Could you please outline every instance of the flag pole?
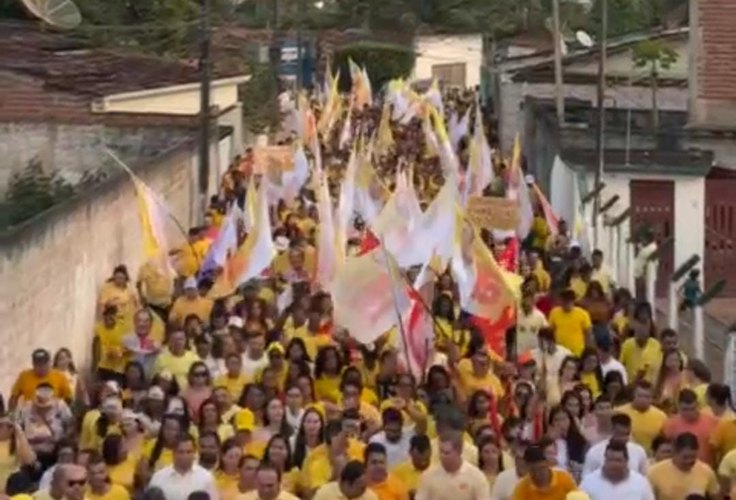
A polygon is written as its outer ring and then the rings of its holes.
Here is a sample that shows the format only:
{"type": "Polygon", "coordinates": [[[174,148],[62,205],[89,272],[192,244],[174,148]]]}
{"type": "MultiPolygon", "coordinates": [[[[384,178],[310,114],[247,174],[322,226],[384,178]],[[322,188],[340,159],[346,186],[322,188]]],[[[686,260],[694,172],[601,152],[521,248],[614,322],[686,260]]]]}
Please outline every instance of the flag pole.
{"type": "Polygon", "coordinates": [[[386,268],[391,278],[391,292],[399,327],[399,332],[401,336],[407,365],[407,369],[411,372],[411,363],[408,348],[407,338],[398,303],[398,298],[395,287],[397,281],[391,266],[390,260],[391,258],[384,244],[383,237],[380,237],[381,249],[384,256],[386,268]]]}

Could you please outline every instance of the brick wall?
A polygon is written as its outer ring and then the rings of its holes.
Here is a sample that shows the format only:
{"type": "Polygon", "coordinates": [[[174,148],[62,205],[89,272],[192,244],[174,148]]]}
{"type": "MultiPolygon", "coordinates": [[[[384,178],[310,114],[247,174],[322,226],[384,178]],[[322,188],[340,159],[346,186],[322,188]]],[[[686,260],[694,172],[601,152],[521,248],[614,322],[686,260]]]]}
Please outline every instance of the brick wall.
{"type": "Polygon", "coordinates": [[[736,3],[732,0],[692,0],[690,4],[691,40],[691,122],[697,125],[733,128],[736,118],[736,28],[736,3]]]}
{"type": "MultiPolygon", "coordinates": [[[[10,232],[0,235],[0,315],[3,319],[2,341],[0,345],[0,389],[5,396],[18,371],[29,364],[30,354],[35,347],[44,346],[53,352],[62,346],[70,348],[81,365],[89,360],[96,299],[99,288],[116,264],[125,263],[134,274],[142,262],[141,234],[132,184],[126,176],[120,175],[93,190],[47,212],[10,232]]],[[[193,222],[196,187],[196,148],[188,145],[163,156],[159,161],[140,168],[139,175],[164,198],[174,215],[188,228],[193,222]]],[[[172,222],[169,229],[171,236],[180,235],[172,222]]]]}

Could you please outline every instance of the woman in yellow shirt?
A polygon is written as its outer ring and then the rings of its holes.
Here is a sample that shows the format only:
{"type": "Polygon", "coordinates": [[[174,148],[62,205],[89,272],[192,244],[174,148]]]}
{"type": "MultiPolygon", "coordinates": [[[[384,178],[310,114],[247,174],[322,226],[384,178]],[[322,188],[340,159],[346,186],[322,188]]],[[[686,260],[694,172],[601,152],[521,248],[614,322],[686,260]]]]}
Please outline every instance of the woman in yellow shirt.
{"type": "Polygon", "coordinates": [[[228,439],[222,444],[219,464],[214,474],[219,494],[222,500],[234,500],[239,494],[238,486],[240,475],[240,468],[239,466],[243,456],[243,448],[233,439],[228,439]]]}
{"type": "Polygon", "coordinates": [[[100,318],[106,306],[113,305],[117,307],[117,312],[124,323],[129,324],[133,317],[134,312],[139,308],[139,302],[136,292],[129,286],[130,278],[126,265],[117,265],[114,270],[111,277],[102,286],[98,299],[98,306],[97,313],[100,318]]]}
{"type": "Polygon", "coordinates": [[[214,432],[218,437],[222,443],[234,436],[234,429],[231,425],[224,423],[217,403],[214,398],[209,398],[202,403],[199,409],[198,428],[200,436],[207,432],[214,432]]]}
{"type": "Polygon", "coordinates": [[[324,443],[324,414],[315,407],[311,407],[306,409],[302,418],[300,427],[291,442],[292,458],[292,464],[294,467],[301,468],[306,458],[312,450],[324,443]]]}
{"type": "Polygon", "coordinates": [[[340,396],[340,386],[342,370],[344,366],[344,362],[337,348],[333,346],[328,346],[320,350],[316,358],[314,372],[315,379],[314,384],[315,394],[317,401],[324,401],[332,403],[337,403],[340,396]]]}
{"type": "Polygon", "coordinates": [[[579,376],[581,383],[588,387],[592,394],[594,399],[601,394],[603,386],[603,376],[598,357],[598,354],[595,348],[586,348],[583,352],[581,356],[579,376]]]}
{"type": "Polygon", "coordinates": [[[128,492],[133,493],[135,489],[135,484],[136,468],[138,457],[128,449],[124,438],[118,434],[114,434],[106,437],[103,442],[101,455],[108,469],[108,475],[111,483],[126,488],[128,492]]]}
{"type": "Polygon", "coordinates": [[[295,494],[298,486],[299,474],[299,470],[293,466],[292,457],[287,439],[283,436],[278,434],[271,437],[266,447],[263,459],[263,463],[273,466],[279,473],[282,479],[281,484],[283,490],[289,493],[295,494]]]}
{"type": "Polygon", "coordinates": [[[107,465],[101,457],[97,456],[92,458],[87,467],[88,471],[88,489],[86,493],[85,498],[93,500],[129,500],[130,496],[129,491],[122,486],[110,482],[108,477],[109,475],[107,465]]]}
{"type": "Polygon", "coordinates": [[[144,446],[143,453],[138,465],[138,474],[146,484],[154,473],[173,463],[173,451],[178,437],[181,433],[186,431],[181,418],[173,415],[165,415],[162,420],[161,427],[157,438],[148,440],[144,446]]]}
{"type": "Polygon", "coordinates": [[[684,360],[679,350],[668,350],[663,355],[662,362],[657,379],[654,396],[660,407],[666,412],[670,412],[675,410],[675,405],[681,389],[687,387],[684,370],[685,365],[684,360]]]}
{"type": "Polygon", "coordinates": [[[14,423],[5,415],[0,418],[0,492],[4,493],[7,479],[22,466],[26,466],[31,465],[36,462],[36,455],[30,446],[23,431],[18,424],[14,423]]]}
{"type": "Polygon", "coordinates": [[[118,317],[118,308],[113,305],[109,305],[104,308],[101,321],[97,322],[94,329],[93,352],[93,366],[102,380],[114,380],[121,381],[128,357],[125,353],[123,339],[128,332],[125,325],[118,317]]]}

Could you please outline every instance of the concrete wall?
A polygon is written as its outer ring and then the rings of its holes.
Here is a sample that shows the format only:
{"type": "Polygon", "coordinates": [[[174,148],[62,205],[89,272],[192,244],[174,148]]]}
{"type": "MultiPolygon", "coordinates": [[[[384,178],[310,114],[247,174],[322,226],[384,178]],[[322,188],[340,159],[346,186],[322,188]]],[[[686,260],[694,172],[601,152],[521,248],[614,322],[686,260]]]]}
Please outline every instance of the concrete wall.
{"type": "Polygon", "coordinates": [[[418,36],[415,40],[415,50],[417,54],[413,76],[416,79],[432,79],[432,66],[445,64],[466,63],[466,74],[465,78],[467,87],[472,87],[481,84],[481,67],[483,63],[483,38],[479,33],[474,35],[418,36]]]}
{"type": "MultiPolygon", "coordinates": [[[[156,113],[182,115],[197,115],[200,110],[200,94],[199,85],[189,85],[178,87],[172,87],[170,91],[165,90],[148,93],[144,92],[118,95],[109,97],[104,100],[103,111],[108,112],[143,113],[156,113]]],[[[237,84],[233,83],[224,85],[214,82],[211,89],[211,104],[222,110],[228,109],[238,102],[238,93],[237,84]]]]}
{"type": "MultiPolygon", "coordinates": [[[[502,150],[510,152],[517,132],[522,132],[523,122],[523,103],[526,96],[533,96],[537,98],[554,98],[554,84],[547,83],[505,82],[501,84],[500,115],[500,137],[502,150]]],[[[606,107],[621,109],[651,109],[651,92],[648,87],[638,86],[621,86],[607,89],[606,94],[606,107]]],[[[687,109],[688,97],[688,88],[665,87],[660,89],[657,94],[658,105],[660,110],[670,110],[683,111],[687,109]]],[[[566,84],[565,89],[565,96],[569,99],[578,99],[591,101],[597,107],[597,90],[595,85],[576,85],[566,84]]]]}
{"type": "Polygon", "coordinates": [[[32,122],[0,123],[0,197],[5,193],[9,181],[13,174],[23,170],[34,157],[38,157],[48,171],[55,170],[72,183],[76,183],[85,171],[95,171],[99,170],[115,172],[120,169],[109,162],[104,150],[105,145],[121,152],[126,161],[155,155],[188,137],[191,132],[171,127],[111,127],[100,124],[90,125],[32,122]]]}
{"type": "MultiPolygon", "coordinates": [[[[70,348],[79,364],[84,365],[89,359],[96,300],[99,288],[116,264],[125,263],[134,275],[143,260],[140,227],[132,183],[123,173],[94,189],[50,210],[16,229],[0,235],[0,315],[3,319],[3,340],[0,344],[0,388],[5,396],[19,370],[29,365],[31,351],[39,345],[54,351],[61,347],[70,348]]],[[[192,224],[197,191],[196,168],[196,148],[188,145],[164,155],[158,162],[136,169],[141,178],[164,198],[170,210],[186,228],[192,224]]],[[[181,242],[183,237],[172,222],[168,228],[172,241],[181,242]]]]}

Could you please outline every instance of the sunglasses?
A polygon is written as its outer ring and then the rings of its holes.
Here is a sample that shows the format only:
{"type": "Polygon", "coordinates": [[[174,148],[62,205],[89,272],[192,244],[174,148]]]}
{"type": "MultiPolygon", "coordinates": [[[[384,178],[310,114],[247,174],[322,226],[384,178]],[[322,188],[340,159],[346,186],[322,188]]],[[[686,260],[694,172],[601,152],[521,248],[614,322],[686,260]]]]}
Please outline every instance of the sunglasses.
{"type": "Polygon", "coordinates": [[[68,480],[66,484],[70,487],[77,486],[83,486],[87,483],[87,479],[85,477],[84,479],[74,480],[68,480]]]}

